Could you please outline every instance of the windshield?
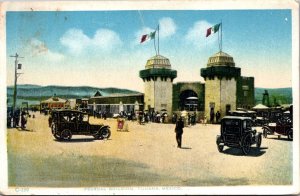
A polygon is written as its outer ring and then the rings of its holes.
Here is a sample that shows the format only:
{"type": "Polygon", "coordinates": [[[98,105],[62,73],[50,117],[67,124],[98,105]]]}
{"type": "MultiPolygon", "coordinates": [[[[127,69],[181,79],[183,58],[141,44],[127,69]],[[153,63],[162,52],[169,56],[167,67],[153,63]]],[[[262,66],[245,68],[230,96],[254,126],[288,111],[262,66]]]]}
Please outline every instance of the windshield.
{"type": "Polygon", "coordinates": [[[227,119],[223,121],[223,125],[228,126],[239,126],[239,121],[241,120],[233,119],[227,119]]]}
{"type": "Polygon", "coordinates": [[[225,120],[224,119],[222,123],[223,131],[226,133],[239,133],[240,129],[240,120],[236,119],[226,119],[225,120]]]}

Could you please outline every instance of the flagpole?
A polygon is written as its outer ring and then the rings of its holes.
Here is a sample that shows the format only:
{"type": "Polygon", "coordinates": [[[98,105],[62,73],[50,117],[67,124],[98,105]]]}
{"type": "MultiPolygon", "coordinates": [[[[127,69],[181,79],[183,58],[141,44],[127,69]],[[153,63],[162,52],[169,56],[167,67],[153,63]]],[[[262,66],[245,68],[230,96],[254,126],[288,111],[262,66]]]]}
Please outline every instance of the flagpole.
{"type": "Polygon", "coordinates": [[[154,46],[156,54],[157,55],[156,45],[155,40],[155,36],[154,39],[154,46]]]}
{"type": "Polygon", "coordinates": [[[158,55],[159,53],[159,23],[157,28],[158,30],[158,55]]]}
{"type": "Polygon", "coordinates": [[[222,28],[223,24],[222,26],[222,19],[221,21],[221,47],[220,51],[222,52],[222,32],[223,26],[222,28]]]}
{"type": "Polygon", "coordinates": [[[218,42],[219,50],[221,53],[221,49],[220,36],[220,31],[218,29],[218,42]]]}

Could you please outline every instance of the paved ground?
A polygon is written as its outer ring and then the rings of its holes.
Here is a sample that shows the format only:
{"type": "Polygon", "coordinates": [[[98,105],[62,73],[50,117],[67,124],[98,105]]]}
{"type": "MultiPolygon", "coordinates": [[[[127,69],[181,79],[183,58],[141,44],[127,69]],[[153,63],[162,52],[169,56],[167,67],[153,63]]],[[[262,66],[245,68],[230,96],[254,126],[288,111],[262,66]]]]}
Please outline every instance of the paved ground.
{"type": "Polygon", "coordinates": [[[292,181],[292,142],[285,139],[277,139],[277,136],[271,136],[267,139],[263,139],[261,149],[257,150],[253,147],[249,156],[243,156],[241,150],[226,147],[224,153],[219,153],[214,140],[220,129],[219,125],[206,125],[198,124],[192,127],[184,128],[183,141],[183,149],[178,149],[175,141],[174,124],[160,124],[152,123],[144,125],[139,125],[135,122],[129,122],[129,132],[116,132],[116,119],[105,120],[90,118],[93,123],[103,122],[111,126],[112,134],[110,140],[95,140],[88,136],[75,136],[70,142],[56,141],[52,135],[47,123],[47,116],[36,114],[36,119],[28,118],[28,131],[23,131],[16,129],[8,129],[8,142],[9,186],[23,187],[78,187],[113,186],[213,186],[236,185],[290,185],[292,181]]]}

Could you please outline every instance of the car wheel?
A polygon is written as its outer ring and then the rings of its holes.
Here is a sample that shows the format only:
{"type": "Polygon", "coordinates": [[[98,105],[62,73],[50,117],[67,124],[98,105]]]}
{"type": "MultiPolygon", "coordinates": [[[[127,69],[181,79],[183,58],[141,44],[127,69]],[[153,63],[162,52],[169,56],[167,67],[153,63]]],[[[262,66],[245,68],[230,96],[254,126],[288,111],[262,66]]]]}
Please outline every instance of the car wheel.
{"type": "Polygon", "coordinates": [[[241,145],[243,153],[246,155],[250,152],[251,144],[251,140],[250,135],[246,135],[243,139],[241,144],[242,146],[241,145]]]}
{"type": "Polygon", "coordinates": [[[264,138],[267,138],[268,132],[267,134],[267,129],[264,128],[263,130],[263,134],[264,138]]]}
{"type": "Polygon", "coordinates": [[[108,139],[110,137],[111,133],[110,129],[109,128],[105,128],[101,130],[101,135],[103,139],[108,139]]]}
{"type": "Polygon", "coordinates": [[[69,129],[65,129],[61,132],[60,137],[61,139],[66,140],[71,140],[72,136],[72,134],[70,130],[69,129]]]}
{"type": "Polygon", "coordinates": [[[290,130],[288,132],[288,138],[289,140],[293,140],[293,132],[294,131],[290,130]]]}
{"type": "Polygon", "coordinates": [[[262,137],[260,133],[257,139],[256,146],[258,148],[260,148],[262,140],[262,137]]]}
{"type": "Polygon", "coordinates": [[[52,135],[56,138],[54,139],[58,139],[59,141],[60,137],[60,134],[58,134],[57,127],[54,123],[51,125],[51,127],[52,135]]]}

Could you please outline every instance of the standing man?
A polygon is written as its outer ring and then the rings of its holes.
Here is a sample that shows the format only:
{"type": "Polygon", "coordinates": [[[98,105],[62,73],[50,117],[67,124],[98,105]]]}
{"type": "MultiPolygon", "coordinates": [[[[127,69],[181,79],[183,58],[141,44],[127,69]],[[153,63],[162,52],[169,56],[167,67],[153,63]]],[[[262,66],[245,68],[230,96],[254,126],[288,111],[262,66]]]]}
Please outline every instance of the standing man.
{"type": "Polygon", "coordinates": [[[219,111],[217,111],[216,116],[216,123],[219,123],[219,120],[221,115],[219,111]]]}
{"type": "Polygon", "coordinates": [[[214,122],[214,114],[215,116],[214,111],[212,107],[210,114],[210,123],[213,124],[214,122]]]}
{"type": "Polygon", "coordinates": [[[178,146],[176,147],[181,148],[182,138],[184,123],[182,117],[180,117],[176,124],[175,131],[176,135],[176,139],[178,146]]]}

